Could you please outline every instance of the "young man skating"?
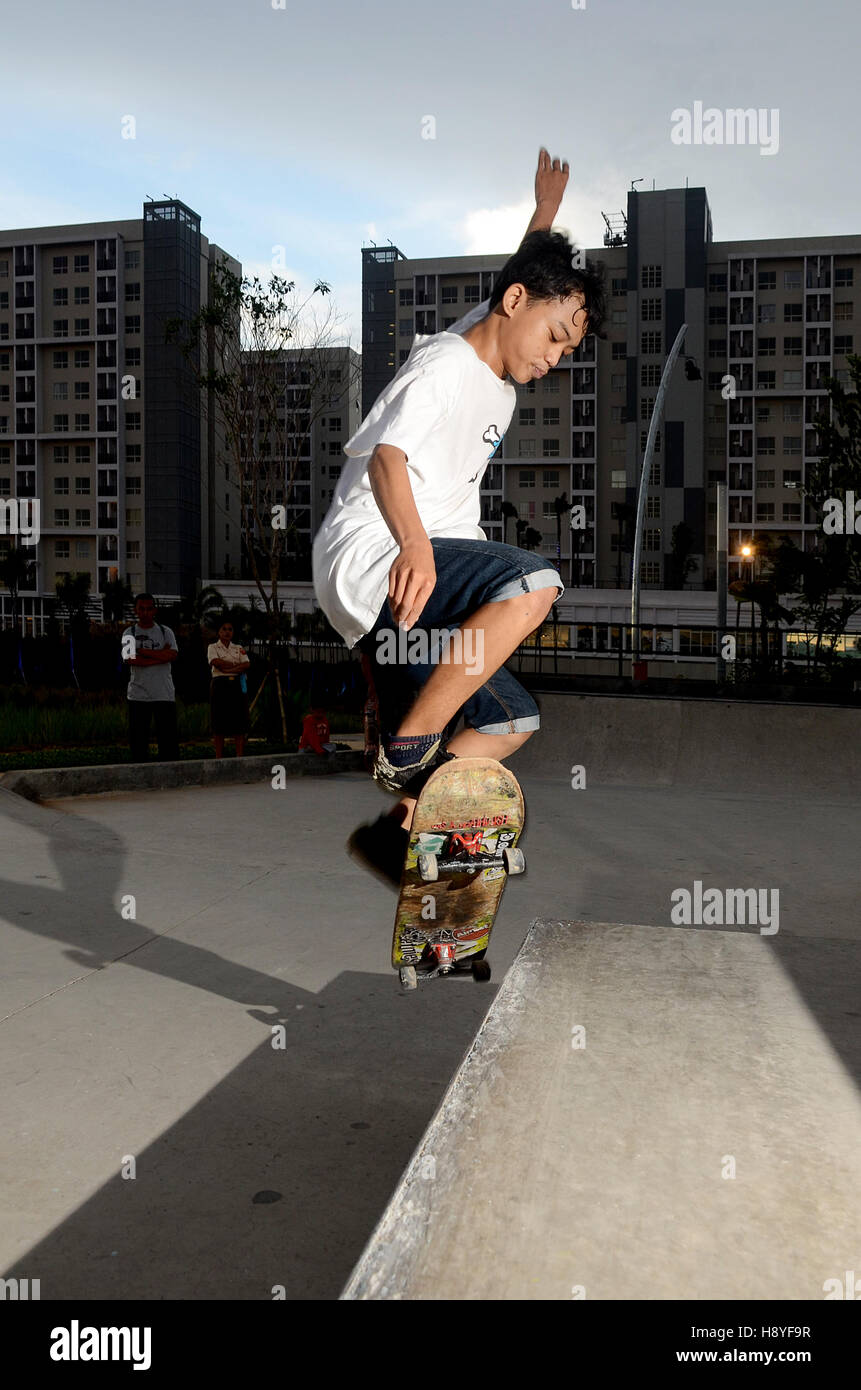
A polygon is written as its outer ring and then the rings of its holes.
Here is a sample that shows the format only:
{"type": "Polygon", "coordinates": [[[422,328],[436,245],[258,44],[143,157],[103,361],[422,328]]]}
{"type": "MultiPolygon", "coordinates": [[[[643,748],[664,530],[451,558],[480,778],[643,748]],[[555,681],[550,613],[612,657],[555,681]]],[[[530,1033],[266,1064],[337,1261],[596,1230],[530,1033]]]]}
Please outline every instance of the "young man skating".
{"type": "Polygon", "coordinates": [[[509,377],[522,385],[543,376],[577,348],[587,332],[600,333],[604,314],[602,267],[575,267],[575,250],[563,233],[550,231],[568,178],[568,167],[541,150],[536,178],[536,209],[520,247],[498,274],[490,298],[447,331],[416,339],[408,358],[345,447],[348,460],[313,548],[314,583],[319,605],[350,647],[358,643],[371,662],[380,710],[381,747],[373,773],[378,783],[400,796],[393,810],[351,836],[350,851],[384,878],[398,885],[415,798],[435,766],[452,756],[507,758],[540,726],[536,702],[502,665],[523,639],[543,621],[563,587],[558,571],[534,553],[487,540],[479,524],[481,479],[510,422],[517,396],[509,377]],[[461,714],[466,727],[447,737],[461,714]],[[447,648],[440,634],[453,634],[447,648]]]}

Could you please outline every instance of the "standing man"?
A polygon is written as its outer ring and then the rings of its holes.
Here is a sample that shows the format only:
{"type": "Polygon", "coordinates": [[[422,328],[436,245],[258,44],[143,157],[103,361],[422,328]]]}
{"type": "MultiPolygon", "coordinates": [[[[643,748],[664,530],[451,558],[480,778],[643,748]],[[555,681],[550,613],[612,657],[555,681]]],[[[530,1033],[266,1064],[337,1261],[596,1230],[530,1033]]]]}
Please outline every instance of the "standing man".
{"type": "Polygon", "coordinates": [[[178,655],[177,641],[172,630],[157,623],[155,601],[151,593],[141,593],[135,600],[136,622],[124,631],[122,638],[123,658],[130,668],[130,678],[127,692],[129,715],[129,736],[132,762],[148,761],[151,719],[154,715],[159,760],[176,760],[179,755],[177,733],[175,693],[170,666],[178,655]]]}

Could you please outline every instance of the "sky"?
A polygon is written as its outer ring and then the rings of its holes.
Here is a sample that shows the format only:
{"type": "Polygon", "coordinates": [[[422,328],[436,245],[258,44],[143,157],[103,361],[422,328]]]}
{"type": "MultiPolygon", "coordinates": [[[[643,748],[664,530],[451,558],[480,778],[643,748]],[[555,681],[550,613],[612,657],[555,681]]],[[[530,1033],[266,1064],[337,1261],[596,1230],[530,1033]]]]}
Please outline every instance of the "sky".
{"type": "Polygon", "coordinates": [[[201,215],[203,233],[240,260],[246,272],[268,277],[275,259],[304,295],[319,278],[328,281],[341,328],[334,341],[361,343],[361,246],[391,241],[410,258],[512,252],[534,208],[534,175],[540,145],[570,164],[569,183],[556,221],[580,247],[599,248],[605,231],[601,213],[624,210],[633,179],[641,189],[706,186],[716,240],[860,233],[861,221],[856,112],[861,11],[855,0],[723,0],[574,0],[442,0],[426,3],[271,0],[77,0],[41,0],[36,6],[1,0],[3,43],[0,72],[6,114],[0,186],[0,229],[141,217],[145,197],[177,196],[201,215]],[[750,108],[762,113],[755,141],[696,142],[696,102],[709,137],[720,134],[727,109],[750,108]],[[685,113],[691,113],[691,141],[680,144],[685,113]]]}

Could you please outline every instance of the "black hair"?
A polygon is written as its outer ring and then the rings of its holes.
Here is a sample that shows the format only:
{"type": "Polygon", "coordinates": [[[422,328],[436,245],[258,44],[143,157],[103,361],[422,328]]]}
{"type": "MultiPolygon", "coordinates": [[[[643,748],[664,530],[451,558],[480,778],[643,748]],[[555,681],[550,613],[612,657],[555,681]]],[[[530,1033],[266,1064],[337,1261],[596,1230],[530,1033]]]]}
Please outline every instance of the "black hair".
{"type": "Polygon", "coordinates": [[[137,594],[134,600],[135,605],[141,601],[148,600],[155,603],[154,596],[148,592],[142,592],[137,594]]]}
{"type": "Polygon", "coordinates": [[[538,229],[525,236],[518,249],[505,264],[496,278],[489,301],[490,313],[498,306],[508,288],[516,283],[525,286],[529,302],[566,298],[575,293],[582,293],[588,317],[586,332],[602,338],[606,312],[604,263],[585,260],[579,269],[573,263],[576,249],[563,232],[538,229]]]}

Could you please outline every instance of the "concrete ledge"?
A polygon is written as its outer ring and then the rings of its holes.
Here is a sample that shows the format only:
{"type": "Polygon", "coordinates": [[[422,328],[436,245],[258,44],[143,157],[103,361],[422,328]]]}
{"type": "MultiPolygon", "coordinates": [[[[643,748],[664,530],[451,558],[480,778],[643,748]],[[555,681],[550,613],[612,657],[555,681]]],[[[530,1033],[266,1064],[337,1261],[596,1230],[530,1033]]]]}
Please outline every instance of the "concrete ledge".
{"type": "Polygon", "coordinates": [[[766,939],[752,933],[565,921],[536,920],[342,1294],[344,1300],[823,1299],[825,1282],[858,1267],[861,1166],[861,1102],[849,1076],[766,939]]]}
{"type": "Polygon", "coordinates": [[[17,770],[0,775],[0,787],[33,801],[50,800],[95,793],[208,785],[216,783],[251,783],[270,778],[273,766],[283,766],[287,777],[324,775],[364,769],[363,753],[355,751],[340,750],[325,756],[309,753],[257,755],[243,758],[208,759],[162,762],[110,764],[95,766],[17,770]]]}
{"type": "Polygon", "coordinates": [[[513,755],[512,769],[518,777],[531,773],[568,779],[571,766],[584,766],[587,785],[693,787],[704,792],[721,790],[757,795],[858,800],[861,778],[861,709],[830,706],[777,704],[578,694],[539,694],[542,730],[513,755]]]}

